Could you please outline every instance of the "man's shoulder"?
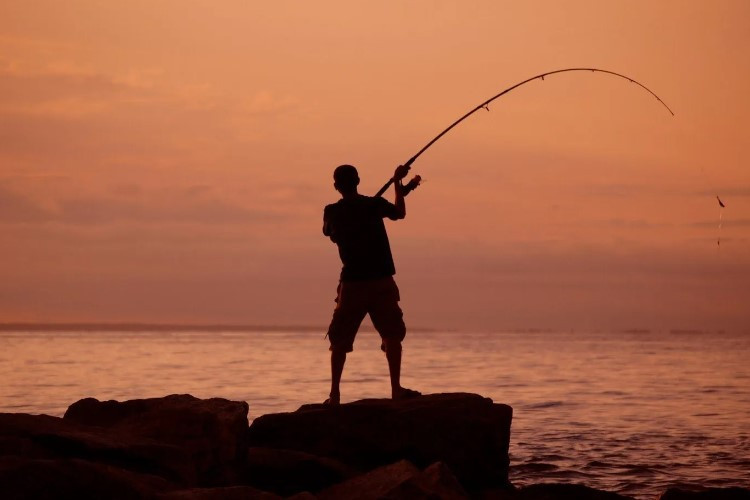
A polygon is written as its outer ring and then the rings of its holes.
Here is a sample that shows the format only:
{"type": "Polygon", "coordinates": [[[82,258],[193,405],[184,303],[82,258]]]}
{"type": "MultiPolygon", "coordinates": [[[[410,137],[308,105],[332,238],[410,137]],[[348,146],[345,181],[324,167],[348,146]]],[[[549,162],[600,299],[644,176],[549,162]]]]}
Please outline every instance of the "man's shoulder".
{"type": "Polygon", "coordinates": [[[384,198],[380,197],[374,197],[358,194],[357,196],[346,198],[342,198],[335,202],[325,206],[325,211],[344,209],[351,206],[368,205],[377,203],[384,198]]]}
{"type": "Polygon", "coordinates": [[[324,209],[324,213],[328,213],[332,211],[339,210],[343,205],[344,200],[343,198],[333,203],[327,204],[324,209]]]}

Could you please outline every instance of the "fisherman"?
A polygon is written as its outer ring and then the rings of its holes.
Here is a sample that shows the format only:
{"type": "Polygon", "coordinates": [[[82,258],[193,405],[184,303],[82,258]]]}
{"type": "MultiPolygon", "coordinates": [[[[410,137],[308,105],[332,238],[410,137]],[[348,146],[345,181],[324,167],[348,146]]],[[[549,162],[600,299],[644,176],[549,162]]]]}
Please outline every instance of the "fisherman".
{"type": "Polygon", "coordinates": [[[340,404],[340,382],[348,351],[352,352],[354,339],[362,321],[368,313],[382,340],[381,349],[385,352],[389,369],[392,399],[404,399],[419,396],[420,392],[401,387],[400,378],[403,340],[406,332],[402,311],[399,305],[399,290],[393,278],[395,268],[383,219],[400,220],[406,216],[405,191],[402,181],[409,171],[409,166],[400,166],[394,171],[395,205],[379,196],[369,197],[358,193],[359,178],[357,169],[350,165],[341,165],[334,170],[334,187],[343,197],[336,203],[328,205],[324,209],[323,233],[336,243],[343,266],[337,292],[336,305],[327,335],[330,341],[331,363],[331,391],[325,404],[336,405],[340,404]]]}

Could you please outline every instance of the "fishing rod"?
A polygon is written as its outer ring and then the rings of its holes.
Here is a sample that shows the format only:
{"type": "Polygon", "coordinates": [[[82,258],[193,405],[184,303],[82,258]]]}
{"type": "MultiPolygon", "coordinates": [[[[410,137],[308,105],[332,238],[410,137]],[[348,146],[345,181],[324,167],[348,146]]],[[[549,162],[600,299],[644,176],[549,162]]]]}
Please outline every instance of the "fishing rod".
{"type": "MultiPolygon", "coordinates": [[[[488,104],[501,97],[511,91],[525,84],[538,79],[544,80],[546,76],[565,72],[582,71],[598,72],[615,76],[629,81],[639,86],[648,92],[660,102],[669,112],[674,117],[674,113],[665,102],[652,91],[644,85],[634,79],[619,73],[603,69],[578,67],[576,68],[568,68],[551,71],[534,76],[512,86],[504,90],[498,94],[483,102],[465,114],[454,122],[429,142],[406,162],[404,166],[411,167],[415,160],[431,146],[452,129],[464,120],[480,109],[489,110],[488,104]]],[[[404,187],[404,196],[418,187],[421,181],[421,177],[417,175],[408,182],[404,187]]],[[[376,196],[381,196],[390,186],[394,181],[391,179],[377,192],[376,196]]]]}

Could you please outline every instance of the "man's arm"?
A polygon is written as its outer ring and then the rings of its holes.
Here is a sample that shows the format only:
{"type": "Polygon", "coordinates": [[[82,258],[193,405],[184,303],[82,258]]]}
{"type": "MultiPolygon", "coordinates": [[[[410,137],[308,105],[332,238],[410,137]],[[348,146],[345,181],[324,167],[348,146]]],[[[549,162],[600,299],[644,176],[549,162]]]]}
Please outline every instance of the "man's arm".
{"type": "Polygon", "coordinates": [[[396,219],[403,219],[406,215],[406,211],[404,191],[404,187],[402,183],[403,178],[408,174],[410,167],[402,165],[397,167],[394,173],[393,181],[395,192],[395,205],[397,210],[396,219]]]}
{"type": "Polygon", "coordinates": [[[336,242],[332,225],[330,219],[330,212],[329,206],[326,206],[324,210],[323,225],[322,231],[324,235],[329,237],[333,242],[336,242]]]}

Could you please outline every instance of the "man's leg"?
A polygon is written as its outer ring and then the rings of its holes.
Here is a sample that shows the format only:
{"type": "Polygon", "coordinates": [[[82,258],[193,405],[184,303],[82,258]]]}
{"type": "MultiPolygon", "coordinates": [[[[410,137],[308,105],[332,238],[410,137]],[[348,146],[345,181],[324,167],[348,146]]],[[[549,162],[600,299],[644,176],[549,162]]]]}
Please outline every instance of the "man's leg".
{"type": "Polygon", "coordinates": [[[329,400],[329,404],[338,404],[340,401],[340,383],[347,355],[346,351],[336,350],[331,350],[331,388],[329,400]]]}
{"type": "Polygon", "coordinates": [[[388,362],[392,394],[392,399],[404,399],[413,398],[421,395],[421,392],[402,387],[400,383],[401,364],[402,356],[402,345],[400,340],[396,339],[384,339],[383,343],[385,347],[386,357],[388,362]]]}
{"type": "Polygon", "coordinates": [[[347,353],[353,351],[353,342],[359,327],[366,314],[366,308],[357,286],[346,283],[341,283],[338,290],[337,303],[327,334],[330,342],[331,360],[331,389],[330,396],[326,403],[331,404],[340,404],[340,384],[347,353]]]}
{"type": "Polygon", "coordinates": [[[400,298],[398,288],[391,277],[379,284],[381,288],[371,301],[369,312],[374,326],[381,336],[388,363],[393,399],[403,399],[420,395],[419,392],[404,388],[400,384],[402,353],[402,341],[407,333],[403,319],[403,314],[398,304],[400,298]]]}
{"type": "Polygon", "coordinates": [[[401,363],[402,355],[402,346],[400,340],[392,339],[386,339],[382,342],[384,343],[386,356],[388,363],[391,386],[392,396],[395,400],[400,395],[403,389],[400,384],[401,363]]]}

